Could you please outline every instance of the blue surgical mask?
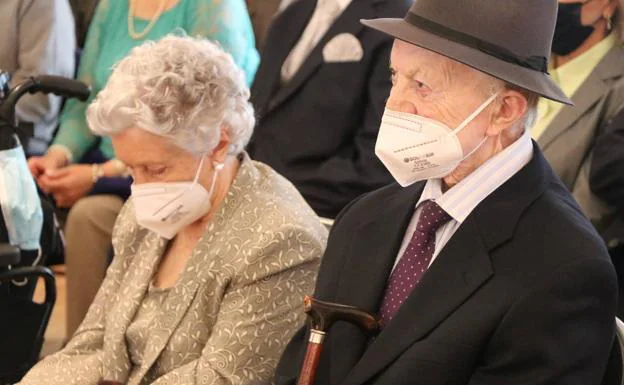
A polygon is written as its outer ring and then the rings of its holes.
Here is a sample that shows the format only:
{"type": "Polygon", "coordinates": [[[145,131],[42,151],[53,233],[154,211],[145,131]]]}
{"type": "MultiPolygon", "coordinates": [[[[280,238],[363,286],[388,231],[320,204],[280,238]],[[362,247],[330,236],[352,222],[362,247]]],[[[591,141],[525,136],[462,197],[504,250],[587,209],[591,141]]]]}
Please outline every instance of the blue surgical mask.
{"type": "Polygon", "coordinates": [[[40,238],[43,222],[43,214],[35,183],[28,168],[25,155],[22,147],[19,145],[13,149],[0,151],[0,204],[2,213],[8,232],[9,243],[23,250],[37,250],[40,246],[40,238]]]}

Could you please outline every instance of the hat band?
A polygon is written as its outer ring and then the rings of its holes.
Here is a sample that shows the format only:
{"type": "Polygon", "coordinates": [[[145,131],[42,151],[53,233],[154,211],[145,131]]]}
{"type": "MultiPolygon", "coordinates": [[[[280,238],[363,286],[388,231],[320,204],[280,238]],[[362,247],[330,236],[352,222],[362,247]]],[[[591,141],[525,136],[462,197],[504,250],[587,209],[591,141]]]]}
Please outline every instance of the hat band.
{"type": "Polygon", "coordinates": [[[548,67],[548,61],[546,57],[540,56],[532,56],[524,58],[517,55],[505,48],[453,29],[447,27],[435,22],[422,17],[412,12],[408,12],[404,20],[409,23],[426,31],[455,42],[483,52],[506,62],[518,65],[526,68],[544,73],[547,73],[548,67]]]}

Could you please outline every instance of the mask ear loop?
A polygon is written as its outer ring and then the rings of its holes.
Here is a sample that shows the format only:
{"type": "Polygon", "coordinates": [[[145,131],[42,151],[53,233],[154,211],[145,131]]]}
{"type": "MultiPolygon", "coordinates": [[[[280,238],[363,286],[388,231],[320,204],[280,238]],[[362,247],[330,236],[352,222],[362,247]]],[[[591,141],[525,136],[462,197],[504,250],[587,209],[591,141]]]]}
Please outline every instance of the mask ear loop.
{"type": "MultiPolygon", "coordinates": [[[[188,191],[188,189],[185,189],[185,190],[181,192],[159,208],[153,213],[153,215],[157,215],[162,211],[165,209],[173,202],[188,191]]],[[[192,182],[193,184],[197,184],[203,167],[205,156],[206,155],[202,155],[199,164],[198,169],[194,178],[192,182]]],[[[211,190],[211,192],[214,187],[215,182],[216,180],[216,176],[213,180],[211,190]]]]}
{"type": "MultiPolygon", "coordinates": [[[[481,106],[463,123],[453,132],[458,132],[462,129],[480,114],[483,110],[492,103],[492,101],[499,95],[499,92],[493,95],[481,106]]],[[[471,150],[468,154],[464,156],[462,160],[466,159],[476,152],[483,144],[488,138],[487,135],[480,141],[480,143],[471,150]]]]}
{"type": "MultiPolygon", "coordinates": [[[[219,162],[213,161],[213,165],[215,172],[214,170],[213,178],[210,189],[208,193],[209,196],[212,196],[216,183],[219,172],[224,168],[225,164],[219,162]]],[[[203,158],[202,161],[203,163],[203,158]]]]}
{"type": "Polygon", "coordinates": [[[486,109],[498,96],[500,92],[497,92],[491,96],[478,108],[469,116],[454,130],[447,135],[449,136],[456,135],[475,119],[478,115],[486,109]]]}

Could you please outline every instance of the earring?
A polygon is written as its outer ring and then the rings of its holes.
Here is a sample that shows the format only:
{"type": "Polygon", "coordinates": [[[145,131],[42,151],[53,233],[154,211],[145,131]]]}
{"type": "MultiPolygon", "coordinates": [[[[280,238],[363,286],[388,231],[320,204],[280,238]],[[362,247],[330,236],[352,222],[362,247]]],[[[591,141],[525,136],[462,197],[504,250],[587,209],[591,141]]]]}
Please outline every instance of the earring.
{"type": "Polygon", "coordinates": [[[612,31],[613,27],[612,22],[612,18],[605,15],[602,17],[604,17],[607,23],[607,29],[608,31],[612,31]]]}

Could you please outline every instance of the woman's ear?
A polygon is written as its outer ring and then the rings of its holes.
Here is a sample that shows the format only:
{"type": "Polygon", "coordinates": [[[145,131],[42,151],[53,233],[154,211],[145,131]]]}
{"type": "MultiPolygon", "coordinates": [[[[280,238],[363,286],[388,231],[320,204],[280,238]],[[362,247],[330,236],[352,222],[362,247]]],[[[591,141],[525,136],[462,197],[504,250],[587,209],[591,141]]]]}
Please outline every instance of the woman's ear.
{"type": "Polygon", "coordinates": [[[603,17],[606,19],[613,19],[616,15],[617,12],[621,12],[619,10],[619,1],[621,0],[610,0],[608,3],[606,8],[603,13],[603,17]]]}
{"type": "Polygon", "coordinates": [[[230,147],[231,141],[229,135],[229,131],[226,126],[222,126],[220,132],[220,138],[219,142],[213,151],[211,157],[213,162],[224,163],[227,157],[230,147]]]}
{"type": "Polygon", "coordinates": [[[528,102],[526,96],[520,92],[513,90],[507,89],[502,91],[499,97],[497,98],[498,102],[492,114],[490,127],[488,128],[487,135],[490,136],[499,136],[502,132],[511,128],[524,116],[528,108],[528,102]]]}

